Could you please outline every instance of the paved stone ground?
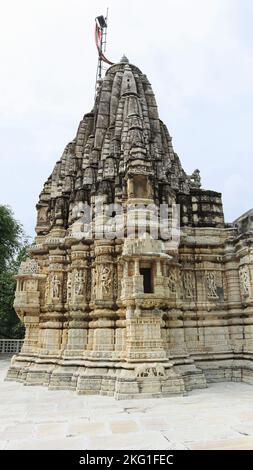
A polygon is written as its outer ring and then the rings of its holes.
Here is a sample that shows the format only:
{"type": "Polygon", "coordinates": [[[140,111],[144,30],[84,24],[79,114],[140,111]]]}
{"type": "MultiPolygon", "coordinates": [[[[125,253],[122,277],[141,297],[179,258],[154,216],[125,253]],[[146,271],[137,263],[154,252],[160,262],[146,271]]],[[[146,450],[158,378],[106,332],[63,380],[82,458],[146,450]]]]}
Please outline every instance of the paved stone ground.
{"type": "Polygon", "coordinates": [[[3,382],[10,359],[0,359],[0,449],[131,449],[253,449],[253,386],[239,383],[226,383],[210,385],[209,389],[192,391],[188,396],[156,399],[117,401],[110,397],[96,396],[79,396],[69,391],[49,391],[44,387],[27,387],[15,382],[3,382]]]}

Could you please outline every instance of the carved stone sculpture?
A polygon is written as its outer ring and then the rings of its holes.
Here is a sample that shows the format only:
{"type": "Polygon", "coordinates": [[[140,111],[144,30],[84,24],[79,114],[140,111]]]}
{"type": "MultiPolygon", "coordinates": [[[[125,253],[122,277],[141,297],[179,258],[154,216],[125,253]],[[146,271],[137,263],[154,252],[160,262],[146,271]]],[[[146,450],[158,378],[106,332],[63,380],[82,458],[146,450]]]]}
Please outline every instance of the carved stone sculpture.
{"type": "Polygon", "coordinates": [[[253,382],[253,210],[240,217],[234,224],[225,224],[220,193],[202,189],[198,169],[188,176],[172,146],[172,139],[165,124],[160,120],[155,97],[147,77],[125,58],[109,68],[99,86],[93,110],[84,116],[79,125],[75,139],[69,143],[44,186],[39,198],[35,242],[29,250],[29,256],[18,272],[14,308],[26,327],[25,341],[21,353],[13,358],[7,378],[34,385],[47,385],[52,389],[70,389],[85,394],[106,394],[117,398],[156,397],[184,394],[191,389],[207,387],[208,382],[227,380],[253,382]],[[161,203],[167,207],[164,219],[161,203]],[[141,232],[135,223],[141,219],[141,232]]]}
{"type": "Polygon", "coordinates": [[[242,296],[245,297],[249,297],[251,294],[251,286],[249,270],[248,266],[241,266],[239,269],[240,286],[241,288],[242,296]]]}

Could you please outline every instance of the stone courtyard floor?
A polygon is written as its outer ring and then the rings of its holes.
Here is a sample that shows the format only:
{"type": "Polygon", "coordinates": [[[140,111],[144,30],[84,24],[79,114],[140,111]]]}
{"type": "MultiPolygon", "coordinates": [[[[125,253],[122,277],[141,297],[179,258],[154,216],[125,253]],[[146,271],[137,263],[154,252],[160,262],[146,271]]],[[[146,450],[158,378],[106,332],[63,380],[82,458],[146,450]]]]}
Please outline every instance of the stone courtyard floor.
{"type": "Polygon", "coordinates": [[[156,399],[117,401],[110,397],[96,396],[79,396],[70,391],[50,391],[44,387],[27,387],[19,383],[4,381],[10,359],[0,359],[0,449],[78,449],[82,450],[101,449],[154,449],[158,450],[173,449],[253,449],[253,386],[239,383],[229,383],[211,384],[208,389],[192,391],[188,396],[156,399]]]}

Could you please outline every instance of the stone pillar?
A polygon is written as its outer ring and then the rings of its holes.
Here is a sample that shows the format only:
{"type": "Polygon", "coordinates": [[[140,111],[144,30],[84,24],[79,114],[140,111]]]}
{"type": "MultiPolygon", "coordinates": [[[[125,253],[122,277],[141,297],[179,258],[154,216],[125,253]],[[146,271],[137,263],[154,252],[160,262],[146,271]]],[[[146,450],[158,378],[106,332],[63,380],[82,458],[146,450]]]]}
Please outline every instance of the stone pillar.
{"type": "Polygon", "coordinates": [[[89,324],[89,328],[93,329],[93,333],[89,334],[93,344],[89,343],[89,348],[93,347],[89,352],[89,357],[105,359],[107,358],[111,358],[115,345],[115,321],[117,318],[117,314],[115,310],[114,279],[115,275],[114,270],[114,242],[109,240],[99,240],[95,242],[94,251],[95,258],[94,261],[94,269],[93,273],[96,277],[95,288],[95,295],[91,303],[93,310],[89,313],[92,320],[89,324]]]}
{"type": "Polygon", "coordinates": [[[73,245],[71,249],[71,262],[67,279],[67,304],[66,306],[69,311],[69,319],[67,333],[67,341],[66,348],[64,352],[64,356],[75,356],[82,357],[87,346],[88,340],[88,321],[89,315],[87,310],[90,296],[90,269],[88,264],[89,250],[89,245],[85,245],[84,243],[78,243],[77,245],[73,245]]]}
{"type": "Polygon", "coordinates": [[[136,276],[140,275],[139,266],[139,259],[137,258],[135,258],[134,263],[134,276],[136,276]]]}
{"type": "MultiPolygon", "coordinates": [[[[156,275],[153,271],[153,273],[154,293],[159,297],[163,298],[164,296],[164,280],[161,263],[161,260],[157,259],[159,260],[156,260],[156,275]]],[[[154,266],[153,269],[154,271],[154,266]]]]}
{"type": "Polygon", "coordinates": [[[41,316],[40,328],[41,330],[40,334],[41,352],[42,355],[51,356],[60,356],[62,347],[62,339],[64,316],[63,317],[64,307],[64,274],[65,252],[63,249],[50,247],[49,252],[49,266],[46,284],[47,284],[45,295],[46,296],[45,311],[41,316]]]}

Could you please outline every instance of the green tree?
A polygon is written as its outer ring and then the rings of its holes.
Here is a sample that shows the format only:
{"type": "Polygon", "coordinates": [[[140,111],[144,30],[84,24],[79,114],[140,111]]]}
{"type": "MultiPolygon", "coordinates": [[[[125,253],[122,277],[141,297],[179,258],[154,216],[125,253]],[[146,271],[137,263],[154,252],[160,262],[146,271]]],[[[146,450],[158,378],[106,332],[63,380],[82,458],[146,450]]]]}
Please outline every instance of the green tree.
{"type": "Polygon", "coordinates": [[[25,259],[26,255],[26,250],[29,245],[28,240],[25,236],[22,225],[17,221],[15,219],[12,211],[9,206],[0,205],[0,337],[5,338],[22,338],[24,335],[24,329],[23,325],[16,314],[13,305],[15,292],[16,282],[14,277],[18,270],[21,261],[25,259]]]}

